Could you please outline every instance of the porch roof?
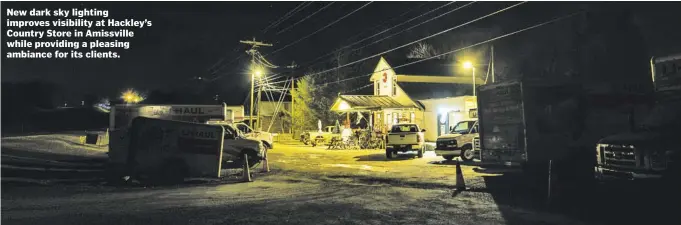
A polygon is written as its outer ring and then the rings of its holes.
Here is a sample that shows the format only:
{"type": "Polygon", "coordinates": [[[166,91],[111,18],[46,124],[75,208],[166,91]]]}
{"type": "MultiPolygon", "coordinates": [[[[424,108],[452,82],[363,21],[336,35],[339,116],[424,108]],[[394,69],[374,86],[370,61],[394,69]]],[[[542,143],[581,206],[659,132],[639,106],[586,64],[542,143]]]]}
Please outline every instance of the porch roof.
{"type": "Polygon", "coordinates": [[[414,104],[404,104],[397,101],[394,97],[388,96],[362,95],[340,95],[336,100],[331,108],[331,111],[339,112],[362,111],[372,111],[393,108],[419,108],[414,104]]]}

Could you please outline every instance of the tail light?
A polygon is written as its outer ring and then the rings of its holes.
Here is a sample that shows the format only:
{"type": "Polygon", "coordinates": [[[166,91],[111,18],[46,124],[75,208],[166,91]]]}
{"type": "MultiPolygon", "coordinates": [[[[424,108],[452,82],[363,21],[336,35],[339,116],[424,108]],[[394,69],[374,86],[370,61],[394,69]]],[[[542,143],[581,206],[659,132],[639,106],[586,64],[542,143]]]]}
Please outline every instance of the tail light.
{"type": "Polygon", "coordinates": [[[421,136],[417,134],[417,142],[420,142],[421,140],[421,136]]]}

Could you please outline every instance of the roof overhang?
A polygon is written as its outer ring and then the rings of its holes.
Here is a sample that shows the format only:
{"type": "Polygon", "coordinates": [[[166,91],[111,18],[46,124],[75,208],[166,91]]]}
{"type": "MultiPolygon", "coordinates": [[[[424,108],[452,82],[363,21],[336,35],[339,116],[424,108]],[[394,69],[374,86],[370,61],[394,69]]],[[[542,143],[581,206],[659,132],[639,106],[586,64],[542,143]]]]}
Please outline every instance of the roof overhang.
{"type": "Polygon", "coordinates": [[[407,109],[420,108],[416,103],[408,104],[401,103],[393,97],[389,96],[361,95],[340,95],[335,101],[330,110],[334,112],[359,112],[378,111],[386,109],[407,109]]]}

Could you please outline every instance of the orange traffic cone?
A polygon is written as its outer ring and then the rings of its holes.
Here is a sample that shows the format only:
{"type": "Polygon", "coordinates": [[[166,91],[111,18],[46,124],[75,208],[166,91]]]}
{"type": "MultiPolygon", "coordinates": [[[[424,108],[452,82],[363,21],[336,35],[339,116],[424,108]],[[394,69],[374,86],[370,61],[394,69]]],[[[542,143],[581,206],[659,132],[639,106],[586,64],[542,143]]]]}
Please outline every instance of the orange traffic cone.
{"type": "Polygon", "coordinates": [[[466,190],[466,186],[462,171],[461,166],[459,161],[457,159],[456,164],[456,189],[458,192],[466,190]]]}

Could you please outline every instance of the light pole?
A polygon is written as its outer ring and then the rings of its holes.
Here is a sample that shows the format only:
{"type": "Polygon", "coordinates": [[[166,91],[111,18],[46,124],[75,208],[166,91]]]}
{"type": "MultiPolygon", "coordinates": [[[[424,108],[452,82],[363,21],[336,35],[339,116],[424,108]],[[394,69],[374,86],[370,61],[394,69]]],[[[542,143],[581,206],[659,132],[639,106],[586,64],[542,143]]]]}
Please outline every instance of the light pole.
{"type": "Polygon", "coordinates": [[[476,92],[475,87],[476,83],[475,76],[475,68],[472,63],[473,62],[467,61],[463,63],[463,67],[466,69],[472,69],[472,76],[473,92],[473,96],[476,96],[476,92]]]}

